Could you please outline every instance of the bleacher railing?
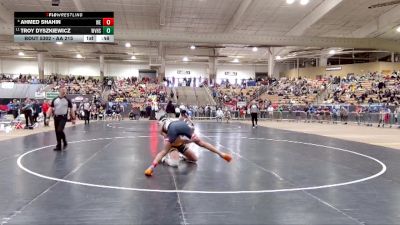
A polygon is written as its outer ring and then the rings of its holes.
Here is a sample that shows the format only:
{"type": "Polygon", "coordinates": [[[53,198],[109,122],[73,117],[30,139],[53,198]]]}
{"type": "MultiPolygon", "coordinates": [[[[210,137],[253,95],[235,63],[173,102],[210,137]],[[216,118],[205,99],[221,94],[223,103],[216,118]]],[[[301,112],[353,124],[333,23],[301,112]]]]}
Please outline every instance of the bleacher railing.
{"type": "MultiPolygon", "coordinates": [[[[312,123],[345,124],[353,124],[369,126],[390,127],[395,127],[400,128],[400,113],[376,113],[362,112],[364,113],[351,112],[346,115],[346,114],[341,115],[336,113],[326,112],[313,113],[301,111],[276,111],[270,112],[263,110],[259,112],[259,120],[298,122],[312,123]]],[[[196,112],[192,115],[195,120],[216,120],[216,111],[212,109],[212,111],[201,113],[196,112]]],[[[248,120],[251,118],[249,114],[245,113],[247,114],[241,116],[239,111],[231,111],[231,120],[248,120]]]]}

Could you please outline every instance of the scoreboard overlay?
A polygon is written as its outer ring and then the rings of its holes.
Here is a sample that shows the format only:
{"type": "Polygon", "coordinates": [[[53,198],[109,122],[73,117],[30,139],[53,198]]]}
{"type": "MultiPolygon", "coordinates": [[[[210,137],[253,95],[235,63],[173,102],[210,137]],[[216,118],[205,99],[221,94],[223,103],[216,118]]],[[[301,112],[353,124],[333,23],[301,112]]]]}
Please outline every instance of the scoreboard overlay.
{"type": "Polygon", "coordinates": [[[83,42],[106,43],[114,43],[114,12],[14,12],[14,42],[83,42]]]}

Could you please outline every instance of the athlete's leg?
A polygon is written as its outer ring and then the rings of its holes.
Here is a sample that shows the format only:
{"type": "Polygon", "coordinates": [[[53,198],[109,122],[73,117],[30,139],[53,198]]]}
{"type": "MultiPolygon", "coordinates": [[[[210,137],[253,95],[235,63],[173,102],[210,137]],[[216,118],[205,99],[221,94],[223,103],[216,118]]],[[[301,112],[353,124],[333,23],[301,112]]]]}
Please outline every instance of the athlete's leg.
{"type": "Polygon", "coordinates": [[[214,146],[207,142],[206,142],[195,135],[192,135],[195,137],[192,137],[193,142],[199,146],[205,148],[210,151],[218,155],[222,158],[229,162],[232,160],[232,156],[230,154],[226,153],[224,153],[220,151],[214,146]]]}

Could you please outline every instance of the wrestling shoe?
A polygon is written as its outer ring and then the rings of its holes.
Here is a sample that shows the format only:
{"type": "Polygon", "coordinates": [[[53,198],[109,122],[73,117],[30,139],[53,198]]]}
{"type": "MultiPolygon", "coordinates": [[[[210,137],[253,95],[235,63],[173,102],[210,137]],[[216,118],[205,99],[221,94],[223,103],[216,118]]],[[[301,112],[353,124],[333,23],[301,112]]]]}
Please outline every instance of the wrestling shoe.
{"type": "Polygon", "coordinates": [[[144,172],[146,176],[152,176],[153,174],[153,168],[149,167],[149,168],[144,171],[146,172],[144,172]]]}
{"type": "Polygon", "coordinates": [[[169,155],[168,153],[167,155],[162,158],[161,161],[163,164],[173,167],[178,167],[179,165],[179,163],[180,159],[176,160],[172,159],[169,155]]]}

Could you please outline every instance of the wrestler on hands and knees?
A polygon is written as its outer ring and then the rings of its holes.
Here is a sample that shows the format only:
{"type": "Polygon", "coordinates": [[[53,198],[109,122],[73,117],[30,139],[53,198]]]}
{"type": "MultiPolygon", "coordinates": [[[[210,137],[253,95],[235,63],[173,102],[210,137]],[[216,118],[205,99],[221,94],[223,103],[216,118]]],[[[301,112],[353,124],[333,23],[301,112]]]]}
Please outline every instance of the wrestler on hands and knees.
{"type": "Polygon", "coordinates": [[[218,155],[229,163],[232,159],[232,156],[230,154],[221,152],[212,145],[199,138],[194,132],[194,128],[193,124],[190,120],[182,120],[174,121],[166,117],[162,116],[160,119],[160,131],[164,138],[164,149],[158,153],[152,163],[145,171],[145,175],[152,176],[154,168],[156,167],[163,157],[169,153],[172,148],[177,148],[179,152],[185,156],[187,160],[192,161],[197,161],[197,157],[192,150],[186,147],[186,144],[190,143],[194,143],[199,146],[205,148],[214,153],[218,155]]]}

